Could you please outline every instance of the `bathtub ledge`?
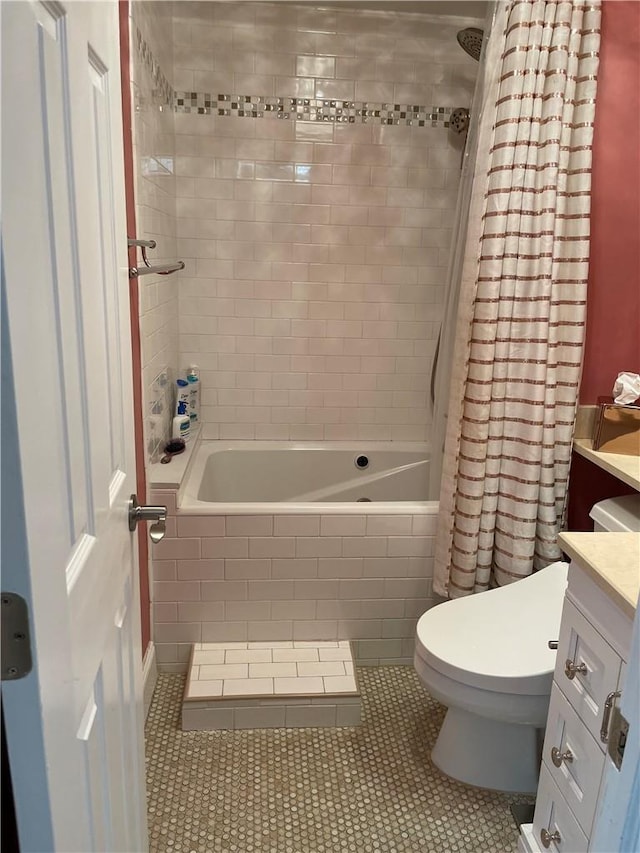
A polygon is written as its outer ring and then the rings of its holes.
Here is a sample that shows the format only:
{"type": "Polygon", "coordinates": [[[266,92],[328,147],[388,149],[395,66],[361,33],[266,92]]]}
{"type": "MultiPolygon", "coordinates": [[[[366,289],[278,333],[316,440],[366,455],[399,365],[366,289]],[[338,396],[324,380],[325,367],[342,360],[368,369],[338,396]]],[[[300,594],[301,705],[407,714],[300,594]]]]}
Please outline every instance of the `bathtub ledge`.
{"type": "Polygon", "coordinates": [[[184,452],[172,458],[171,463],[165,464],[160,462],[154,463],[147,468],[147,488],[152,489],[176,489],[180,487],[190,462],[199,444],[201,436],[201,427],[198,427],[188,442],[184,452]]]}

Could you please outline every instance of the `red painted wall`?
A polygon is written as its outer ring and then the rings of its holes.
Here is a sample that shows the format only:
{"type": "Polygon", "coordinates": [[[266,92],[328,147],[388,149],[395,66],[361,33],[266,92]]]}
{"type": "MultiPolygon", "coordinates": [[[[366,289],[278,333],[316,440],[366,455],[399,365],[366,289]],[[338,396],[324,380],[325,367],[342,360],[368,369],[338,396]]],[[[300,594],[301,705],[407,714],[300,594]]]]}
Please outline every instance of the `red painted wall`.
{"type": "MultiPolygon", "coordinates": [[[[588,288],[588,308],[583,375],[579,401],[585,405],[595,404],[597,397],[610,394],[617,373],[624,370],[640,373],[640,7],[638,1],[603,0],[601,54],[597,94],[593,153],[590,268],[588,288]]],[[[591,530],[594,526],[587,513],[594,503],[605,498],[634,492],[633,490],[584,459],[574,454],[569,485],[568,530],[591,530]]]]}
{"type": "Polygon", "coordinates": [[[594,404],[598,396],[610,394],[617,373],[624,370],[640,373],[640,3],[635,0],[604,0],[602,8],[601,54],[597,93],[593,150],[590,264],[587,321],[584,364],[580,398],[582,404],[594,404]]]}
{"type": "Polygon", "coordinates": [[[629,494],[633,494],[635,490],[578,454],[574,453],[572,459],[569,487],[569,498],[567,514],[567,529],[574,531],[593,531],[593,523],[589,513],[594,504],[603,499],[629,494]]]}

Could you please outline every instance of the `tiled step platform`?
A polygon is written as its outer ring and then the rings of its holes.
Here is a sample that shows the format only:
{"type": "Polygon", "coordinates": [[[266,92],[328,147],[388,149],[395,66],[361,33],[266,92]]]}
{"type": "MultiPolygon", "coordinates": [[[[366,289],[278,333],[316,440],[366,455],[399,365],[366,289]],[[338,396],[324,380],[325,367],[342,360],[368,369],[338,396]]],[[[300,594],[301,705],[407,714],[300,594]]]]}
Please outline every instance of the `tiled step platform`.
{"type": "Polygon", "coordinates": [[[265,642],[195,643],[193,647],[182,707],[182,729],[186,731],[262,728],[283,728],[352,726],[360,723],[361,700],[355,676],[351,646],[348,641],[283,641],[265,642]]]}

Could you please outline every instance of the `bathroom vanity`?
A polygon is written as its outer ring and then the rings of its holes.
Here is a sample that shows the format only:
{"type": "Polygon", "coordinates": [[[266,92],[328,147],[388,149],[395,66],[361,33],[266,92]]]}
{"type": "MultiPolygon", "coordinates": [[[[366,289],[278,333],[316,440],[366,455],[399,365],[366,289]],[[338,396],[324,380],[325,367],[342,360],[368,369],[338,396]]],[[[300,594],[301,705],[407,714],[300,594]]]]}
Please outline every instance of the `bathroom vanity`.
{"type": "Polygon", "coordinates": [[[522,853],[543,853],[546,849],[558,853],[584,853],[590,849],[589,841],[598,807],[608,750],[615,755],[621,742],[616,700],[624,684],[624,672],[630,649],[632,627],[640,583],[640,533],[565,533],[560,536],[562,549],[571,559],[558,644],[557,659],[543,749],[541,770],[533,823],[522,826],[518,849],[522,853]]]}

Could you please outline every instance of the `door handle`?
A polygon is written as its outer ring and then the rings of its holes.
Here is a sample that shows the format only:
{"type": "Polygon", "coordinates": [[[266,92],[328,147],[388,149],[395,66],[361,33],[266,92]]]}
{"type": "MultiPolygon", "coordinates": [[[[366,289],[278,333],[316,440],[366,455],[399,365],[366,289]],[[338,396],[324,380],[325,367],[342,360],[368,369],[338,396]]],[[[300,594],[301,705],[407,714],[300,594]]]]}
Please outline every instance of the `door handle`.
{"type": "Polygon", "coordinates": [[[149,534],[152,542],[156,543],[160,542],[165,535],[166,529],[166,524],[167,510],[166,506],[140,505],[136,494],[130,495],[128,514],[129,530],[133,532],[136,528],[138,521],[148,521],[153,522],[149,528],[149,534]]]}
{"type": "Polygon", "coordinates": [[[603,708],[603,716],[600,734],[600,738],[603,743],[607,743],[609,739],[609,728],[611,713],[616,699],[621,696],[621,691],[615,691],[608,694],[605,700],[603,708]]]}

